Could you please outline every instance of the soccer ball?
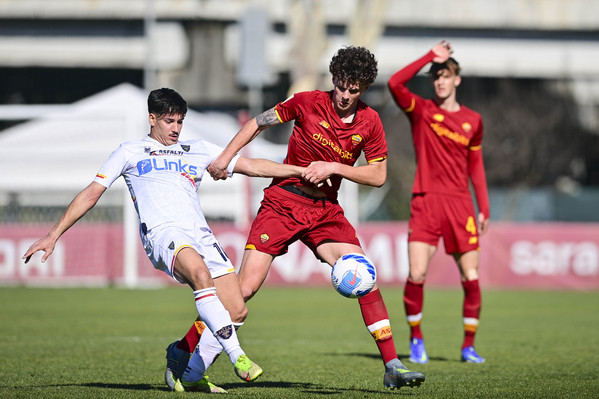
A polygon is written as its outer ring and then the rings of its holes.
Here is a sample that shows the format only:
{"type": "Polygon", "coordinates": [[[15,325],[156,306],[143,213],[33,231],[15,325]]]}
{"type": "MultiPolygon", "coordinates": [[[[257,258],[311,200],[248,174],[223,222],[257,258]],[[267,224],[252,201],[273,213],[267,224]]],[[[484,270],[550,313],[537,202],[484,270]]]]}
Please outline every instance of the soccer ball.
{"type": "Polygon", "coordinates": [[[376,270],[373,264],[368,258],[361,254],[355,253],[349,253],[338,259],[334,265],[331,272],[331,280],[334,287],[341,295],[350,298],[357,298],[368,294],[372,289],[376,282],[376,270]]]}

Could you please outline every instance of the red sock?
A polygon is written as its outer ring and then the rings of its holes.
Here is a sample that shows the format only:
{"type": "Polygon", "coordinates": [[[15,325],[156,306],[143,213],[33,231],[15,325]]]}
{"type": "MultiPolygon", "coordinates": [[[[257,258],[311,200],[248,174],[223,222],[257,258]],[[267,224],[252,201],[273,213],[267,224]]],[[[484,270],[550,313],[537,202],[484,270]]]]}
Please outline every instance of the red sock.
{"type": "Polygon", "coordinates": [[[465,333],[462,348],[474,345],[474,339],[478,326],[482,302],[480,289],[478,280],[474,280],[470,281],[462,281],[462,285],[464,290],[463,315],[464,331],[465,333]]]}
{"type": "Polygon", "coordinates": [[[424,283],[415,283],[408,279],[406,282],[404,292],[404,305],[406,314],[406,318],[411,330],[410,339],[416,338],[421,339],[423,338],[420,326],[422,318],[423,300],[423,289],[424,283]]]}
{"type": "Polygon", "coordinates": [[[205,327],[204,323],[199,320],[199,317],[190,328],[186,335],[181,339],[177,345],[178,348],[186,351],[190,353],[194,351],[196,347],[199,342],[201,335],[205,327]]]}
{"type": "Polygon", "coordinates": [[[385,364],[390,361],[397,358],[397,354],[392,336],[388,313],[380,291],[378,289],[358,299],[364,322],[375,341],[385,364]]]}

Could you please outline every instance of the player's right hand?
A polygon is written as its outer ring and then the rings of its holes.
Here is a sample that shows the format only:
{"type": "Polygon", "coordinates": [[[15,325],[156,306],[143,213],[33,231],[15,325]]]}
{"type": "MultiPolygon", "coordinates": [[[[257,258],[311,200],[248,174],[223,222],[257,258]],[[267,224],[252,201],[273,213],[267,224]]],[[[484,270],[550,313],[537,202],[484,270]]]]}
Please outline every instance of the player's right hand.
{"type": "Polygon", "coordinates": [[[334,173],[335,162],[313,161],[304,171],[302,174],[302,178],[314,184],[318,187],[322,187],[325,182],[330,188],[332,185],[330,178],[334,173]]]}
{"type": "Polygon", "coordinates": [[[54,249],[55,245],[55,241],[54,241],[47,236],[33,243],[22,257],[26,261],[23,263],[28,263],[32,256],[34,254],[39,251],[44,251],[44,254],[41,259],[41,261],[43,264],[52,253],[54,249]]]}

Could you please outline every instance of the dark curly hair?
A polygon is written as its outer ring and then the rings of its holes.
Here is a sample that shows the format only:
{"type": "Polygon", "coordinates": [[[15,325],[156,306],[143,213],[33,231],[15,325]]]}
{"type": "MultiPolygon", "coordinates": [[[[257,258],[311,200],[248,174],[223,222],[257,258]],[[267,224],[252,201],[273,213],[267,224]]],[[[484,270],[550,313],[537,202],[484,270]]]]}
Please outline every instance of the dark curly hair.
{"type": "Polygon", "coordinates": [[[374,83],[378,73],[377,61],[372,53],[367,49],[363,47],[348,46],[340,48],[332,59],[329,65],[329,70],[332,75],[333,79],[339,82],[359,85],[360,89],[364,90],[374,83]]]}

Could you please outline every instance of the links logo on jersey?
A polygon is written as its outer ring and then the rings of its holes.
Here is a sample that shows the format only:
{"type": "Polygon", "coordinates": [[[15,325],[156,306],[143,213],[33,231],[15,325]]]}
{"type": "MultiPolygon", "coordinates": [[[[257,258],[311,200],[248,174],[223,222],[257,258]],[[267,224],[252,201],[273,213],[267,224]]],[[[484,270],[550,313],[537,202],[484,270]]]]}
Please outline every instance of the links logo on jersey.
{"type": "Polygon", "coordinates": [[[260,240],[262,244],[264,244],[268,241],[270,237],[268,236],[269,235],[264,233],[260,235],[260,240]]]}
{"type": "Polygon", "coordinates": [[[185,152],[189,152],[190,148],[190,145],[183,145],[182,143],[181,147],[185,152]]]}
{"type": "Polygon", "coordinates": [[[175,160],[164,158],[153,158],[151,159],[145,159],[138,162],[137,165],[139,176],[146,174],[152,171],[152,170],[159,171],[167,170],[186,174],[192,176],[197,176],[197,166],[190,165],[186,163],[181,159],[175,160]]]}
{"type": "Polygon", "coordinates": [[[215,332],[217,333],[214,334],[224,339],[228,339],[232,336],[233,330],[233,329],[232,325],[227,325],[229,326],[226,326],[215,332]]]}
{"type": "Polygon", "coordinates": [[[441,122],[444,120],[444,116],[441,114],[434,114],[433,117],[436,121],[441,122]]]}
{"type": "Polygon", "coordinates": [[[174,250],[175,249],[175,245],[173,241],[172,240],[168,247],[170,250],[174,250]]]}

